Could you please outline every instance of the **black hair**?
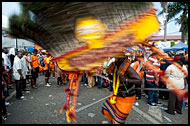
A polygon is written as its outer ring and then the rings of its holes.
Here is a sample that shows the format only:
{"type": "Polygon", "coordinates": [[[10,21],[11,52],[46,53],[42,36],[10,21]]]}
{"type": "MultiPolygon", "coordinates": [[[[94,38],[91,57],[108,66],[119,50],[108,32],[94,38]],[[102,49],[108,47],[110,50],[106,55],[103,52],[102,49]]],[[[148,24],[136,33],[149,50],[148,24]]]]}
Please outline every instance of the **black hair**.
{"type": "Polygon", "coordinates": [[[4,51],[7,50],[7,47],[4,47],[2,50],[2,52],[6,52],[4,51]]]}
{"type": "Polygon", "coordinates": [[[36,49],[34,49],[33,52],[38,52],[38,50],[36,49]]]}

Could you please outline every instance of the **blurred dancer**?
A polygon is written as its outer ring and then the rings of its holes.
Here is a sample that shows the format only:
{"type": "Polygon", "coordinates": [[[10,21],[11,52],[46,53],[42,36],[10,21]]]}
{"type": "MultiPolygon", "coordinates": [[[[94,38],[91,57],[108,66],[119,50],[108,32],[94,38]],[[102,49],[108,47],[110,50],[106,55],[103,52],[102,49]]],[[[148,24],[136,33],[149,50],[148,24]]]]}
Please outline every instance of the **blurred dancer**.
{"type": "Polygon", "coordinates": [[[139,85],[143,82],[142,81],[140,77],[132,67],[130,67],[131,62],[128,59],[124,58],[116,58],[115,63],[112,63],[109,68],[108,73],[109,74],[113,73],[113,95],[106,99],[106,100],[103,105],[102,110],[102,112],[106,118],[112,122],[114,124],[124,124],[126,119],[128,116],[130,112],[134,102],[135,101],[136,93],[134,88],[136,84],[139,85]]]}

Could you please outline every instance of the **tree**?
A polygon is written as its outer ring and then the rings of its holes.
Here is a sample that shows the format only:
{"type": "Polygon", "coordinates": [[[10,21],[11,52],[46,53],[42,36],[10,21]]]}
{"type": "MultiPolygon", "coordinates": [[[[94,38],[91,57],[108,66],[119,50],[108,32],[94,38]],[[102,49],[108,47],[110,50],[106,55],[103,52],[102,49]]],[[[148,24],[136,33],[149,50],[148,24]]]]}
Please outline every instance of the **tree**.
{"type": "Polygon", "coordinates": [[[165,18],[164,31],[164,42],[166,42],[167,28],[167,20],[168,6],[168,2],[161,2],[161,7],[162,5],[163,10],[166,14],[165,18]]]}
{"type": "MultiPolygon", "coordinates": [[[[185,39],[187,35],[188,31],[188,2],[169,2],[168,5],[168,9],[167,22],[172,20],[173,18],[176,22],[174,23],[179,24],[181,25],[180,32],[182,32],[182,42],[185,42],[185,39]],[[179,13],[180,15],[180,16],[176,18],[176,17],[179,13]]],[[[157,15],[161,15],[165,12],[165,8],[163,8],[163,10],[157,15]]],[[[166,2],[162,3],[161,2],[162,7],[164,7],[164,3],[166,2]]]]}

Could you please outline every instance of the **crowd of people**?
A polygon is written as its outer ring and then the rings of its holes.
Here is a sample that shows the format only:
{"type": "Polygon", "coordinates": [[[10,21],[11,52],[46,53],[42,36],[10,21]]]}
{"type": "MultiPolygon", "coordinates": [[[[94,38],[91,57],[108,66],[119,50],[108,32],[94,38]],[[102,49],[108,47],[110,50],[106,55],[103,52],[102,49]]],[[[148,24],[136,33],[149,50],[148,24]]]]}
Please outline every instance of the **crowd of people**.
{"type": "Polygon", "coordinates": [[[18,50],[12,47],[9,51],[6,47],[2,49],[2,87],[3,85],[2,92],[2,99],[3,103],[2,110],[2,120],[5,120],[8,114],[9,114],[6,109],[6,106],[10,105],[9,104],[5,99],[6,98],[10,95],[9,92],[10,89],[16,88],[16,99],[21,100],[25,98],[23,92],[25,91],[29,91],[31,90],[27,87],[27,83],[31,83],[31,88],[36,89],[38,88],[37,80],[38,76],[38,74],[44,75],[45,77],[45,86],[50,87],[51,83],[49,82],[49,78],[52,74],[54,80],[55,78],[55,72],[57,72],[57,85],[59,86],[65,84],[66,84],[66,76],[63,76],[63,75],[61,71],[58,67],[56,67],[55,63],[50,61],[53,57],[47,52],[38,52],[40,51],[36,49],[35,48],[33,52],[29,52],[24,50],[18,50]]]}
{"type": "MultiPolygon", "coordinates": [[[[124,72],[132,75],[123,75],[123,78],[120,78],[120,82],[129,84],[127,88],[131,89],[132,94],[123,94],[122,91],[126,90],[125,85],[121,86],[121,83],[119,86],[118,94],[123,97],[126,95],[127,99],[124,99],[129,101],[140,100],[143,95],[147,95],[147,103],[152,106],[156,106],[157,104],[161,104],[160,99],[164,100],[168,100],[168,108],[167,113],[174,115],[176,111],[177,113],[182,114],[183,100],[179,101],[175,93],[173,93],[172,88],[168,86],[160,80],[159,74],[154,73],[154,71],[146,65],[147,61],[158,69],[165,71],[165,75],[178,87],[183,90],[187,89],[187,78],[184,73],[180,70],[174,65],[165,59],[162,58],[154,53],[148,56],[143,55],[135,56],[129,53],[128,53],[125,58],[117,58],[111,57],[106,61],[97,69],[95,73],[84,72],[82,79],[81,86],[87,86],[87,88],[92,88],[97,85],[98,89],[108,88],[111,93],[115,91],[114,85],[116,85],[113,80],[116,78],[114,72],[113,63],[122,74],[121,64],[127,59],[128,66],[126,67],[131,69],[124,72]],[[142,89],[142,84],[146,88],[150,90],[143,90],[142,89]],[[169,89],[171,91],[164,91],[158,89],[169,89]],[[130,100],[127,96],[136,96],[131,99],[130,100]],[[140,57],[144,60],[139,60],[140,57]],[[159,90],[151,90],[152,89],[157,89],[159,90]]],[[[45,77],[45,86],[49,87],[52,85],[49,81],[51,74],[54,80],[57,76],[57,86],[67,85],[70,79],[72,78],[71,75],[62,73],[58,66],[50,60],[54,57],[48,52],[39,52],[39,50],[34,49],[34,52],[28,52],[24,50],[17,50],[12,47],[9,51],[7,48],[3,48],[2,53],[2,86],[3,84],[2,92],[2,99],[3,103],[2,110],[2,118],[5,119],[7,114],[6,106],[10,103],[5,101],[5,98],[9,96],[9,89],[13,88],[14,83],[15,84],[16,90],[16,99],[24,99],[23,91],[30,91],[30,89],[25,85],[31,81],[31,88],[36,89],[38,88],[37,80],[39,73],[45,77]]],[[[180,65],[187,71],[188,65],[188,55],[187,50],[185,55],[180,54],[180,55],[168,52],[167,54],[171,57],[180,65]]],[[[103,112],[108,118],[110,118],[105,109],[103,112]]],[[[127,113],[129,114],[132,105],[131,103],[127,113]]]]}

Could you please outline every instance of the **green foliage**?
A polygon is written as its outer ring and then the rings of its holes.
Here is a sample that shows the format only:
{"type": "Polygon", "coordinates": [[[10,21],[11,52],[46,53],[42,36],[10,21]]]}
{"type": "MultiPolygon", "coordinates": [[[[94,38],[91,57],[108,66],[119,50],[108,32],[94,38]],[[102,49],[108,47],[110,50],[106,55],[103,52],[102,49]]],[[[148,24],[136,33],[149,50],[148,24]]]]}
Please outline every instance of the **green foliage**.
{"type": "Polygon", "coordinates": [[[171,41],[171,47],[175,45],[175,42],[173,41],[171,41]]]}
{"type": "MultiPolygon", "coordinates": [[[[188,31],[188,2],[168,2],[168,11],[167,22],[171,21],[173,19],[175,20],[175,24],[179,24],[181,25],[180,32],[184,33],[183,34],[182,37],[182,41],[184,41],[185,36],[188,31]],[[180,15],[180,16],[176,18],[176,17],[179,13],[180,15]]],[[[165,2],[161,2],[161,7],[162,5],[163,9],[158,15],[159,16],[163,14],[164,12],[165,14],[165,10],[164,6],[165,2]]]]}
{"type": "MultiPolygon", "coordinates": [[[[177,23],[182,24],[187,18],[188,20],[188,14],[187,16],[188,12],[188,3],[186,2],[169,2],[168,5],[168,12],[167,21],[169,21],[173,19],[180,13],[183,13],[179,16],[181,17],[176,18],[177,23]]],[[[164,7],[163,9],[158,15],[158,16],[162,15],[165,11],[164,7]]]]}

